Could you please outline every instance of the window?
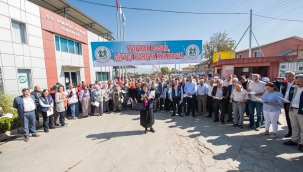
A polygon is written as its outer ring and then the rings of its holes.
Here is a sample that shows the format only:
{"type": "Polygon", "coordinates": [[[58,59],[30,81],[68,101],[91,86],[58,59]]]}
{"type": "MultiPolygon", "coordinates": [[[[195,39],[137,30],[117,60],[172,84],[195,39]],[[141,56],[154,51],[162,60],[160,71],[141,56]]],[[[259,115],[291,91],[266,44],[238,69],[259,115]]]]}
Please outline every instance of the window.
{"type": "Polygon", "coordinates": [[[281,65],[281,69],[285,69],[286,66],[285,65],[281,65]]]}
{"type": "Polygon", "coordinates": [[[57,36],[55,36],[55,42],[56,50],[59,51],[60,51],[60,44],[59,37],[57,36]]]}
{"type": "Polygon", "coordinates": [[[303,70],[303,67],[299,67],[299,70],[303,70]]]}
{"type": "Polygon", "coordinates": [[[237,57],[238,58],[242,58],[242,54],[238,54],[237,57]]]}
{"type": "Polygon", "coordinates": [[[67,39],[63,38],[60,38],[61,51],[64,52],[68,52],[67,39]]]}
{"type": "Polygon", "coordinates": [[[13,39],[13,41],[17,43],[21,43],[25,44],[26,42],[26,31],[25,24],[19,22],[13,21],[12,22],[12,29],[13,35],[12,33],[13,39]]]}
{"type": "Polygon", "coordinates": [[[260,57],[260,50],[256,51],[254,53],[254,57],[260,57]]]}
{"type": "Polygon", "coordinates": [[[75,43],[75,54],[82,54],[81,51],[81,44],[80,44],[76,42],[75,43]]]}
{"type": "Polygon", "coordinates": [[[23,89],[24,88],[32,88],[31,83],[31,70],[29,69],[19,69],[17,70],[18,74],[18,78],[19,88],[23,89]]]}
{"type": "Polygon", "coordinates": [[[74,46],[74,42],[69,40],[68,41],[68,47],[69,53],[73,53],[74,54],[75,53],[74,48],[75,50],[74,46]]]}
{"type": "Polygon", "coordinates": [[[96,80],[99,81],[107,81],[109,78],[109,73],[107,72],[96,72],[96,80]]]}
{"type": "Polygon", "coordinates": [[[81,55],[82,53],[81,47],[81,43],[80,43],[57,36],[55,36],[55,46],[57,51],[68,52],[68,53],[77,54],[81,55]]]}

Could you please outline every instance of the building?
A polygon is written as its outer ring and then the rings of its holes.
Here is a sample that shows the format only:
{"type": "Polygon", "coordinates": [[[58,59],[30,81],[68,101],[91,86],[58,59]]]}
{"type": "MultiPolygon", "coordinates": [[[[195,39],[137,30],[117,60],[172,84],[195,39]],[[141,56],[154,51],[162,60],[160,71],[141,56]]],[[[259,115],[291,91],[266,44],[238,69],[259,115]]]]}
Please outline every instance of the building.
{"type": "Polygon", "coordinates": [[[114,40],[111,31],[67,2],[59,0],[44,1],[38,0],[2,0],[0,3],[0,30],[1,34],[0,41],[0,69],[2,77],[2,85],[4,93],[19,94],[22,88],[28,88],[33,89],[35,85],[39,85],[42,89],[46,88],[50,88],[57,82],[66,85],[70,83],[76,84],[80,81],[84,81],[87,83],[92,83],[96,80],[103,81],[112,77],[112,67],[93,67],[90,43],[94,41],[109,41],[114,40]]]}
{"type": "Polygon", "coordinates": [[[193,75],[195,72],[195,67],[196,69],[195,65],[189,65],[189,66],[182,68],[182,69],[181,73],[187,75],[193,75]]]}
{"type": "Polygon", "coordinates": [[[299,57],[296,54],[288,55],[287,54],[298,49],[303,49],[303,38],[295,36],[280,40],[260,46],[261,47],[253,47],[251,51],[252,53],[252,57],[249,57],[249,50],[247,49],[236,52],[236,59],[231,59],[221,60],[215,63],[210,64],[212,68],[214,68],[215,73],[222,74],[220,75],[224,77],[228,73],[234,74],[238,76],[245,75],[249,75],[249,73],[257,73],[263,76],[268,76],[272,81],[275,77],[279,75],[279,63],[284,62],[293,61],[299,57]],[[297,47],[297,45],[301,45],[301,47],[297,47]]]}

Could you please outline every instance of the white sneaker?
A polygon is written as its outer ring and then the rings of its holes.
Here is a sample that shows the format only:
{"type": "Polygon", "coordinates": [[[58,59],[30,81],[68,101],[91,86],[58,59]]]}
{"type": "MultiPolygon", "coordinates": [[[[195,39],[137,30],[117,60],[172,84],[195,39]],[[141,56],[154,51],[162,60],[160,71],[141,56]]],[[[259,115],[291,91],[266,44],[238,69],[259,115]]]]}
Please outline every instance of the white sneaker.
{"type": "Polygon", "coordinates": [[[278,136],[276,135],[270,135],[269,137],[272,139],[276,138],[278,136]]]}

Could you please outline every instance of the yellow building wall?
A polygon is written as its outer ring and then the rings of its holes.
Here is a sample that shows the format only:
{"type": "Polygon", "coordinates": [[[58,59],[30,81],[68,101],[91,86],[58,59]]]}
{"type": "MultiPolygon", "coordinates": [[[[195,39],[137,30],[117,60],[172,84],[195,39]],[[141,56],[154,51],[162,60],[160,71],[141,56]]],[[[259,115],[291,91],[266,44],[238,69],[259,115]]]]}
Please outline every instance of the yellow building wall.
{"type": "Polygon", "coordinates": [[[235,57],[235,52],[214,52],[213,54],[212,61],[213,59],[213,63],[218,62],[220,60],[230,59],[234,59],[235,57]]]}

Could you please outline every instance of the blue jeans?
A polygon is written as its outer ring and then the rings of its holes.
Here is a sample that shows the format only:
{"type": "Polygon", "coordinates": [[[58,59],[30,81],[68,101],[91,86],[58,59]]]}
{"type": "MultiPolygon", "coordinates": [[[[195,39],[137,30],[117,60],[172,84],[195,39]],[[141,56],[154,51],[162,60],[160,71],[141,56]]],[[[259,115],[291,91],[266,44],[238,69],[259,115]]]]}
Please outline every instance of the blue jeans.
{"type": "Polygon", "coordinates": [[[66,123],[65,122],[66,111],[62,111],[64,112],[59,112],[60,116],[60,120],[61,126],[65,126],[66,123]]]}
{"type": "Polygon", "coordinates": [[[254,126],[254,122],[255,124],[257,128],[261,126],[262,117],[263,107],[263,103],[253,101],[249,100],[248,102],[248,106],[250,122],[249,126],[254,126]],[[256,124],[254,118],[255,110],[256,108],[257,116],[257,120],[256,124]]]}
{"type": "Polygon", "coordinates": [[[22,130],[23,128],[23,134],[25,138],[29,138],[29,134],[35,135],[36,133],[36,121],[35,117],[36,119],[35,111],[31,111],[33,112],[24,112],[24,116],[22,120],[21,118],[22,130]]]}
{"type": "Polygon", "coordinates": [[[79,113],[79,102],[75,103],[70,105],[71,113],[73,118],[78,117],[79,113]]]}

